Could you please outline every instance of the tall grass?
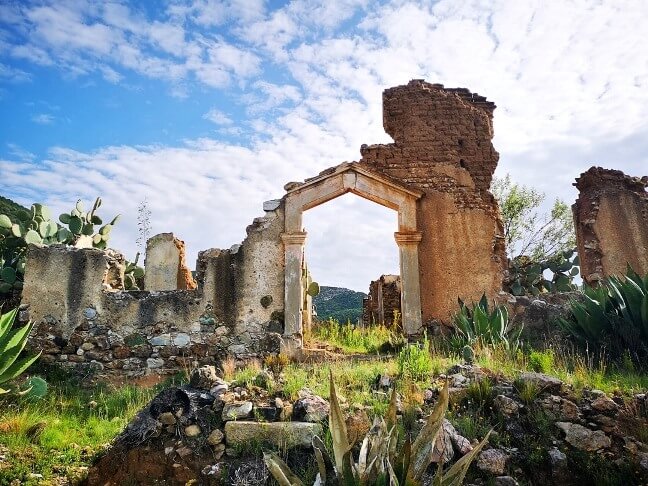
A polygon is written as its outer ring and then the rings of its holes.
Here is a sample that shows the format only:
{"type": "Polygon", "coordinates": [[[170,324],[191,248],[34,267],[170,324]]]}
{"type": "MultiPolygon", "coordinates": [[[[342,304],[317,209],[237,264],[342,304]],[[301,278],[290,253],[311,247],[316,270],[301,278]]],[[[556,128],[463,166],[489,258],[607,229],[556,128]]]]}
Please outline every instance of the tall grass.
{"type": "Polygon", "coordinates": [[[364,353],[371,354],[388,352],[399,346],[402,341],[402,338],[385,326],[375,326],[363,327],[355,326],[348,322],[345,324],[341,324],[336,320],[329,320],[317,324],[313,327],[312,334],[317,339],[341,348],[344,352],[353,353],[364,353]]]}
{"type": "Polygon", "coordinates": [[[73,474],[76,467],[89,464],[93,456],[115,437],[141,408],[159,391],[159,387],[146,389],[129,386],[119,389],[103,385],[90,390],[69,384],[50,382],[50,392],[41,400],[27,400],[14,396],[6,396],[0,399],[0,444],[9,449],[5,466],[0,472],[0,485],[9,484],[11,480],[18,479],[27,484],[37,484],[28,476],[32,473],[42,474],[46,480],[56,475],[65,477],[73,474]]]}

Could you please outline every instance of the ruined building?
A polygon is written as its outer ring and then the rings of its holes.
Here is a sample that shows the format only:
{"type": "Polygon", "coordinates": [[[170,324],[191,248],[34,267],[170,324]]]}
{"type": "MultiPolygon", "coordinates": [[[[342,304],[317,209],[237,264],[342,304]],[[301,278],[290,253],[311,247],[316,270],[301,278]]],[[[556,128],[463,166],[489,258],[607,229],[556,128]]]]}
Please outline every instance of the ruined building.
{"type": "Polygon", "coordinates": [[[580,259],[581,275],[586,283],[595,284],[605,277],[613,275],[624,275],[628,264],[640,275],[648,275],[648,191],[648,175],[641,178],[627,176],[622,171],[592,167],[577,179],[575,185],[579,191],[579,197],[572,207],[580,259]]]}
{"type": "Polygon", "coordinates": [[[400,276],[396,275],[382,275],[379,279],[371,282],[369,288],[369,293],[363,300],[362,318],[363,326],[378,325],[385,326],[391,329],[398,328],[401,324],[400,320],[401,288],[400,276]]]}
{"type": "Polygon", "coordinates": [[[478,299],[484,291],[491,297],[500,292],[506,263],[502,224],[495,199],[488,189],[499,157],[492,144],[494,103],[465,89],[450,89],[418,79],[383,92],[383,125],[395,142],[383,145],[362,145],[360,161],[335,166],[304,182],[286,184],[283,198],[263,203],[264,215],[247,228],[247,239],[227,250],[212,249],[201,252],[197,264],[196,284],[181,263],[183,252],[170,235],[157,238],[163,249],[149,248],[146,262],[158,277],[147,276],[145,292],[123,291],[123,257],[115,252],[61,247],[30,247],[23,297],[29,317],[39,325],[34,340],[44,351],[45,360],[92,367],[102,372],[133,376],[149,370],[174,370],[187,360],[210,364],[229,354],[240,358],[278,351],[296,352],[301,348],[307,298],[303,247],[307,236],[302,225],[302,212],[350,192],[397,211],[399,224],[394,230],[400,258],[401,296],[400,310],[404,333],[417,336],[431,319],[448,321],[459,297],[468,301],[478,299]]]}

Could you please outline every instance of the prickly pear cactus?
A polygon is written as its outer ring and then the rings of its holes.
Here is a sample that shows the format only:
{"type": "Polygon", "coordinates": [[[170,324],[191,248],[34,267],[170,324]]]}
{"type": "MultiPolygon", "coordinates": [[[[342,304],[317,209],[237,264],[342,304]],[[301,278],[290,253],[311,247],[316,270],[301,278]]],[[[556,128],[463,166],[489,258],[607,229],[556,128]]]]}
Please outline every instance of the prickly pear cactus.
{"type": "Polygon", "coordinates": [[[44,245],[56,244],[77,245],[83,238],[91,240],[93,247],[102,249],[106,248],[113,225],[117,223],[119,216],[114,217],[111,222],[101,226],[95,234],[95,225],[102,225],[102,220],[96,213],[101,204],[101,199],[97,197],[90,211],[85,212],[82,201],[78,200],[73,210],[69,213],[60,214],[59,220],[62,225],[51,219],[51,212],[45,205],[34,203],[29,211],[21,210],[16,213],[13,219],[4,214],[0,214],[0,294],[8,294],[22,289],[25,266],[26,252],[29,244],[44,245]]]}
{"type": "Polygon", "coordinates": [[[145,274],[144,268],[137,265],[141,253],[137,252],[134,262],[127,261],[125,262],[124,281],[124,286],[125,290],[141,290],[143,287],[143,278],[145,274]]]}
{"type": "Polygon", "coordinates": [[[511,260],[509,267],[509,276],[505,284],[506,290],[516,296],[527,295],[538,295],[544,292],[564,292],[576,289],[572,279],[579,274],[579,258],[574,249],[558,253],[545,260],[538,262],[533,262],[529,257],[521,256],[511,260]]]}

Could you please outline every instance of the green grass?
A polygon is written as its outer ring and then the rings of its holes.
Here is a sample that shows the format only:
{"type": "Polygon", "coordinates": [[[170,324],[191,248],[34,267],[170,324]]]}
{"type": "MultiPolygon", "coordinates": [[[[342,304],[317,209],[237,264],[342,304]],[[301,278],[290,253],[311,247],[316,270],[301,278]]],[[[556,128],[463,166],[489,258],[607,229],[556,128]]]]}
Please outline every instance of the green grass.
{"type": "Polygon", "coordinates": [[[42,474],[46,480],[56,476],[75,476],[77,466],[87,466],[94,455],[105,447],[125,426],[130,420],[157,392],[158,388],[146,389],[127,387],[117,389],[104,386],[89,390],[65,383],[50,383],[50,390],[44,399],[31,401],[12,396],[4,396],[0,402],[0,445],[8,449],[7,462],[0,464],[0,486],[8,485],[13,479],[19,479],[25,484],[37,484],[36,480],[28,478],[30,473],[42,474]]]}
{"type": "Polygon", "coordinates": [[[335,320],[329,320],[320,323],[314,326],[312,333],[314,338],[340,348],[347,353],[361,353],[374,354],[383,352],[387,352],[400,345],[401,340],[394,332],[384,326],[357,327],[352,325],[348,322],[342,325],[335,320]]]}
{"type": "MultiPolygon", "coordinates": [[[[77,474],[78,467],[89,465],[93,456],[116,436],[136,413],[156,394],[160,387],[145,389],[131,387],[117,388],[102,386],[91,389],[81,388],[64,377],[49,373],[43,376],[50,382],[50,389],[44,400],[28,401],[14,396],[0,398],[0,447],[8,459],[0,464],[0,486],[8,485],[12,479],[20,479],[25,484],[38,484],[28,478],[30,473],[42,474],[46,479],[77,474]]],[[[282,375],[271,391],[294,401],[304,386],[327,399],[329,395],[329,371],[332,371],[343,405],[352,410],[356,404],[364,405],[369,416],[383,415],[388,407],[389,395],[372,389],[377,376],[386,374],[395,379],[398,390],[406,396],[413,384],[420,390],[439,386],[438,375],[460,361],[459,357],[443,350],[434,340],[429,348],[406,348],[399,358],[375,356],[369,353],[366,358],[354,357],[360,347],[356,346],[353,359],[341,359],[325,363],[307,364],[289,363],[283,370],[282,375]]],[[[501,347],[488,347],[476,350],[477,363],[512,380],[524,371],[540,370],[561,379],[572,386],[577,394],[586,388],[597,388],[609,393],[616,391],[628,395],[648,390],[648,376],[631,367],[611,368],[579,354],[558,350],[513,353],[501,347]]],[[[489,414],[493,393],[490,382],[472,385],[468,392],[468,399],[452,409],[451,420],[467,438],[481,438],[487,430],[499,423],[497,417],[489,414]]],[[[259,362],[250,361],[244,368],[233,371],[231,378],[244,385],[253,382],[260,369],[259,362]]],[[[543,441],[533,445],[538,461],[543,460],[543,441]]],[[[525,390],[526,400],[532,403],[534,390],[525,390]]],[[[509,439],[503,433],[498,440],[505,444],[509,439]]],[[[541,421],[533,417],[536,429],[541,421]]]]}

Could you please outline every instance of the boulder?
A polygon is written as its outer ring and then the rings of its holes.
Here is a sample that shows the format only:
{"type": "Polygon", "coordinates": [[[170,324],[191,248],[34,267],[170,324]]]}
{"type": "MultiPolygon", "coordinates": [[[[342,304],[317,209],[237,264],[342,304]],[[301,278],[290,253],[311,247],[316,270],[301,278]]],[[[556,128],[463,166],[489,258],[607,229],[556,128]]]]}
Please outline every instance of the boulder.
{"type": "Polygon", "coordinates": [[[221,444],[224,438],[224,433],[219,429],[214,429],[210,434],[207,440],[207,441],[210,445],[215,446],[221,444]]]}
{"type": "Polygon", "coordinates": [[[230,447],[234,445],[248,445],[251,443],[265,443],[277,446],[282,448],[303,447],[310,447],[312,440],[315,435],[321,436],[323,431],[321,424],[305,422],[270,422],[230,421],[225,424],[225,437],[227,445],[230,447]]]}
{"type": "Polygon", "coordinates": [[[519,408],[519,404],[514,400],[504,395],[499,395],[495,397],[493,404],[496,410],[504,415],[509,416],[514,415],[518,412],[519,408]]]}
{"type": "Polygon", "coordinates": [[[479,455],[477,461],[477,468],[486,473],[496,476],[500,476],[504,474],[506,468],[506,464],[509,458],[508,454],[498,449],[493,448],[493,449],[484,450],[479,455]]]}
{"type": "Polygon", "coordinates": [[[619,408],[619,406],[614,400],[604,395],[595,399],[591,404],[592,409],[598,412],[605,414],[609,414],[617,412],[619,408]]]}
{"type": "Polygon", "coordinates": [[[199,426],[194,424],[195,425],[190,425],[185,428],[185,435],[188,437],[195,437],[201,434],[201,430],[199,426]]]}
{"type": "Polygon", "coordinates": [[[249,401],[245,401],[243,402],[238,402],[226,403],[223,408],[222,415],[222,419],[225,421],[234,420],[238,420],[242,419],[247,418],[251,415],[253,407],[253,403],[249,401]]]}
{"type": "Polygon", "coordinates": [[[560,393],[563,383],[560,379],[542,373],[530,372],[524,372],[518,377],[518,381],[522,384],[529,384],[538,387],[542,393],[543,392],[560,393]]]}
{"type": "Polygon", "coordinates": [[[325,420],[328,416],[330,408],[329,404],[326,400],[319,396],[308,392],[300,393],[300,398],[293,403],[292,420],[294,421],[311,422],[320,422],[325,420]]]}
{"type": "Polygon", "coordinates": [[[600,449],[606,448],[611,445],[611,439],[601,430],[593,431],[581,425],[567,422],[557,422],[555,425],[565,433],[565,440],[572,446],[577,449],[588,452],[594,452],[600,449]]]}
{"type": "Polygon", "coordinates": [[[216,370],[214,366],[207,365],[199,368],[196,368],[191,371],[189,384],[193,387],[202,389],[209,390],[216,386],[221,381],[217,375],[216,370]]]}

